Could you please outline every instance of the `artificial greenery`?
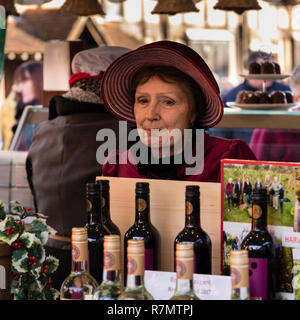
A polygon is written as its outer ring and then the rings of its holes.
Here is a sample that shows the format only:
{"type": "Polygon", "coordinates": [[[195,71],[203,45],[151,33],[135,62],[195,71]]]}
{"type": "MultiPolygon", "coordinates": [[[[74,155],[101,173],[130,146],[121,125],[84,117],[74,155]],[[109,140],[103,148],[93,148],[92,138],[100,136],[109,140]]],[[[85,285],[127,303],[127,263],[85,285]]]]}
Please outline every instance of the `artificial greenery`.
{"type": "Polygon", "coordinates": [[[13,280],[11,286],[12,291],[15,300],[53,300],[57,299],[59,292],[52,287],[51,274],[58,269],[59,260],[52,256],[46,256],[44,246],[48,240],[48,236],[57,233],[54,229],[47,225],[46,220],[46,216],[40,213],[36,213],[29,208],[27,209],[21,205],[16,201],[11,202],[12,206],[11,214],[7,214],[5,205],[0,199],[0,239],[11,247],[12,251],[11,257],[12,261],[11,265],[13,274],[13,280]],[[33,218],[30,224],[26,225],[24,220],[29,217],[33,218]]]}

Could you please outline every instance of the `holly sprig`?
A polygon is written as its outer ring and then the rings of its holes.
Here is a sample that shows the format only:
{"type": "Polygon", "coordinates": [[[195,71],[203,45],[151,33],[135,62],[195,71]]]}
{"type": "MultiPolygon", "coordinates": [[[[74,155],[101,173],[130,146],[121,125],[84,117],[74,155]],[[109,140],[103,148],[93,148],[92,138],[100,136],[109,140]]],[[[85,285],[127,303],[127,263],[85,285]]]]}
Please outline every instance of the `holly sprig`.
{"type": "Polygon", "coordinates": [[[5,204],[0,199],[0,239],[9,245],[12,249],[12,253],[11,257],[12,261],[13,280],[11,285],[11,289],[15,300],[56,300],[60,293],[52,287],[51,274],[57,270],[59,263],[58,259],[52,256],[46,256],[44,246],[48,240],[48,236],[57,233],[54,229],[47,225],[46,220],[46,216],[40,213],[36,213],[29,208],[25,208],[17,201],[11,201],[12,207],[11,214],[7,214],[5,204]],[[30,224],[26,225],[24,220],[29,217],[34,218],[30,224]]]}

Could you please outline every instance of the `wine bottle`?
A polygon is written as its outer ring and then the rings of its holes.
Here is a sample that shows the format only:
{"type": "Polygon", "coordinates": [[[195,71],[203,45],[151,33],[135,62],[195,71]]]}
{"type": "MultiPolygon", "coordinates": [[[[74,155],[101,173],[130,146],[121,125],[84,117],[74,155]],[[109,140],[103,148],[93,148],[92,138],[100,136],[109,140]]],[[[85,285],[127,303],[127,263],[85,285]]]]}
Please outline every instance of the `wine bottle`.
{"type": "Polygon", "coordinates": [[[116,300],[121,293],[125,289],[121,280],[120,263],[120,235],[105,235],[104,238],[104,249],[103,272],[103,280],[96,290],[93,297],[94,300],[116,300]]]}
{"type": "Polygon", "coordinates": [[[101,215],[103,223],[103,224],[109,231],[112,234],[120,235],[120,231],[117,225],[111,220],[110,211],[110,189],[109,180],[96,180],[96,183],[100,185],[100,189],[101,207],[101,215]]]}
{"type": "Polygon", "coordinates": [[[95,183],[86,183],[86,196],[87,210],[88,220],[85,226],[87,228],[88,236],[88,242],[89,260],[90,272],[97,281],[98,283],[102,283],[103,269],[103,248],[104,236],[111,234],[102,223],[101,212],[101,204],[99,195],[100,191],[100,185],[95,183]]]}
{"type": "Polygon", "coordinates": [[[193,287],[193,281],[194,259],[194,252],[193,243],[177,243],[176,246],[176,289],[174,294],[170,300],[200,300],[195,293],[193,287]]]}
{"type": "Polygon", "coordinates": [[[259,299],[266,300],[275,298],[274,285],[272,271],[272,260],[273,254],[272,249],[273,241],[271,236],[267,229],[267,208],[268,210],[267,191],[265,188],[255,189],[252,196],[252,225],[251,230],[242,241],[241,248],[242,249],[248,250],[249,258],[249,283],[251,299],[259,299]]]}
{"type": "Polygon", "coordinates": [[[92,300],[94,292],[98,285],[96,279],[89,273],[88,254],[88,237],[86,228],[72,228],[72,267],[70,275],[64,280],[61,286],[60,293],[60,300],[92,300]]]}
{"type": "MultiPolygon", "coordinates": [[[[135,189],[136,199],[135,206],[136,210],[135,215],[135,221],[133,225],[129,228],[125,234],[124,239],[124,278],[127,274],[127,256],[126,258],[127,250],[127,244],[129,239],[143,239],[145,243],[145,270],[160,270],[160,246],[161,244],[160,235],[158,231],[152,224],[150,220],[150,213],[149,190],[149,183],[138,182],[135,189]]],[[[125,286],[126,284],[126,278],[125,280],[125,286]]]]}
{"type": "Polygon", "coordinates": [[[146,289],[144,285],[144,276],[145,256],[144,240],[131,239],[128,240],[127,253],[127,284],[124,290],[117,299],[120,300],[154,300],[152,296],[146,289]]]}
{"type": "Polygon", "coordinates": [[[185,226],[183,230],[177,235],[174,241],[174,269],[176,273],[176,244],[183,242],[189,242],[193,243],[194,247],[194,273],[207,274],[211,274],[212,270],[212,253],[211,240],[208,234],[201,228],[200,217],[200,187],[196,185],[187,185],[185,191],[185,226]]]}
{"type": "Polygon", "coordinates": [[[232,282],[232,295],[231,300],[250,300],[249,279],[249,265],[248,250],[232,250],[230,254],[230,274],[232,282]]]}

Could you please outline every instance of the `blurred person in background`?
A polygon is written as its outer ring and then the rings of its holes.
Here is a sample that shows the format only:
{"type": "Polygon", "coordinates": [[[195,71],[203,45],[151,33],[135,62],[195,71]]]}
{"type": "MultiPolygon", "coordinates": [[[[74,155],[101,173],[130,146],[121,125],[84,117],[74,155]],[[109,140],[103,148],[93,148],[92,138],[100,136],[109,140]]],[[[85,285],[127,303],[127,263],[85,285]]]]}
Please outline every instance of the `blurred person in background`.
{"type": "MultiPolygon", "coordinates": [[[[300,129],[254,129],[249,145],[252,150],[255,154],[258,160],[267,161],[299,162],[300,162],[300,129]]],[[[300,93],[300,64],[293,69],[290,81],[291,90],[292,90],[294,98],[294,102],[299,101],[300,93]]],[[[296,110],[300,110],[299,106],[296,110]]]]}
{"type": "Polygon", "coordinates": [[[0,147],[4,150],[9,150],[9,148],[13,135],[13,131],[12,129],[16,122],[15,116],[17,104],[18,104],[17,89],[17,85],[13,84],[10,92],[4,101],[0,108],[0,124],[2,140],[2,147],[0,147]]]}
{"type": "MultiPolygon", "coordinates": [[[[16,69],[14,77],[17,88],[17,92],[20,98],[17,105],[16,110],[15,116],[16,122],[12,129],[14,134],[15,133],[21,117],[25,107],[30,105],[34,106],[38,105],[42,105],[43,101],[43,66],[42,62],[33,61],[29,61],[22,64],[16,69]]],[[[21,150],[28,150],[30,146],[32,138],[33,133],[37,125],[31,124],[26,124],[24,130],[24,144],[21,150]]]]}
{"type": "Polygon", "coordinates": [[[59,266],[53,277],[53,286],[59,290],[62,282],[70,272],[71,266],[71,244],[70,240],[72,227],[85,225],[87,220],[85,195],[86,189],[86,183],[95,181],[96,176],[101,175],[101,165],[97,162],[96,155],[97,149],[103,142],[96,140],[97,131],[104,128],[113,130],[116,134],[118,147],[118,139],[119,121],[110,114],[104,106],[100,91],[100,86],[104,72],[112,61],[130,49],[112,46],[104,46],[77,52],[72,61],[72,74],[69,80],[69,90],[61,96],[57,95],[50,100],[48,121],[40,123],[34,133],[26,161],[27,178],[34,198],[35,210],[48,216],[47,223],[57,231],[54,237],[50,237],[45,247],[47,253],[59,259],[59,266]]]}
{"type": "MultiPolygon", "coordinates": [[[[10,92],[1,107],[0,114],[0,124],[3,141],[3,149],[8,151],[12,139],[16,131],[23,112],[26,106],[31,105],[42,105],[43,87],[43,65],[41,62],[31,61],[21,63],[15,71],[13,84],[10,92]]],[[[36,125],[26,124],[24,131],[24,140],[21,147],[21,150],[28,150],[31,142],[33,132],[36,125]]]]}
{"type": "MultiPolygon", "coordinates": [[[[245,79],[243,82],[224,93],[221,97],[225,108],[228,107],[227,102],[235,102],[237,95],[240,91],[255,91],[262,90],[263,80],[249,79],[245,79]]],[[[215,136],[228,138],[231,139],[242,139],[248,144],[250,143],[251,137],[254,129],[247,128],[229,129],[217,128],[213,128],[209,130],[210,134],[215,136]]],[[[250,54],[247,61],[246,65],[246,69],[249,70],[249,66],[254,62],[261,63],[266,61],[270,62],[274,61],[272,56],[266,52],[260,51],[255,51],[250,54]]],[[[265,84],[266,86],[266,92],[269,93],[279,90],[285,91],[288,90],[290,91],[290,87],[280,82],[271,80],[266,80],[265,84]]]]}

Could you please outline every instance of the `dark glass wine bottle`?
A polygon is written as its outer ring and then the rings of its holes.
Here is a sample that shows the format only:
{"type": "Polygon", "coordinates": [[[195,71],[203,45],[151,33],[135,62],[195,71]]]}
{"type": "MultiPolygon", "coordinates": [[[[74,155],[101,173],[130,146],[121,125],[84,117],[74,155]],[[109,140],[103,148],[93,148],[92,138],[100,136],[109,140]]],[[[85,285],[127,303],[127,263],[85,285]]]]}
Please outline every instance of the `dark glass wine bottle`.
{"type": "Polygon", "coordinates": [[[90,272],[95,279],[96,279],[98,283],[102,283],[103,271],[103,250],[104,236],[111,234],[105,227],[102,222],[101,215],[101,204],[99,195],[100,191],[100,185],[95,183],[86,183],[86,199],[88,220],[86,226],[88,233],[88,241],[89,263],[90,272]]]}
{"type": "Polygon", "coordinates": [[[211,240],[208,234],[201,228],[200,217],[200,187],[196,185],[186,186],[185,197],[185,226],[183,230],[176,236],[174,243],[174,269],[176,273],[176,244],[182,242],[190,242],[194,244],[194,273],[207,274],[212,274],[212,251],[211,240]]]}
{"type": "Polygon", "coordinates": [[[241,248],[248,250],[249,256],[249,283],[251,299],[259,299],[263,300],[274,299],[275,297],[274,285],[272,271],[272,260],[273,254],[272,250],[273,242],[272,237],[267,229],[267,212],[268,206],[267,191],[264,187],[259,189],[255,189],[252,196],[252,225],[251,230],[242,241],[241,248]]]}
{"type": "Polygon", "coordinates": [[[117,225],[111,220],[110,211],[110,189],[109,180],[97,180],[96,183],[100,185],[100,189],[101,207],[101,215],[104,226],[109,230],[111,234],[113,234],[120,235],[120,231],[117,225]]]}
{"type": "Polygon", "coordinates": [[[135,217],[135,221],[133,225],[129,228],[125,234],[124,239],[124,280],[127,279],[127,248],[128,240],[131,239],[144,240],[145,244],[145,270],[160,270],[160,248],[161,244],[160,235],[158,231],[152,224],[150,220],[150,212],[149,189],[149,183],[139,182],[136,185],[135,194],[136,201],[135,206],[136,210],[135,217]]]}

